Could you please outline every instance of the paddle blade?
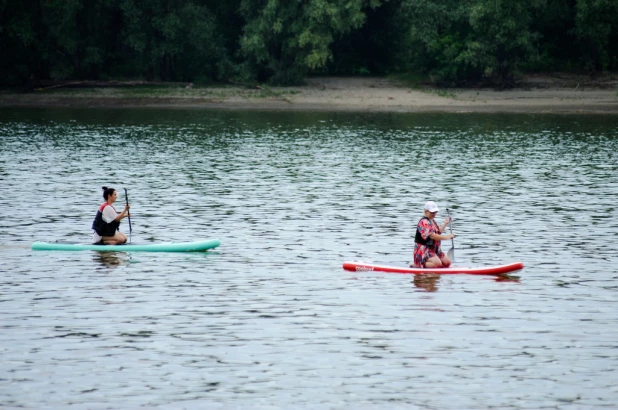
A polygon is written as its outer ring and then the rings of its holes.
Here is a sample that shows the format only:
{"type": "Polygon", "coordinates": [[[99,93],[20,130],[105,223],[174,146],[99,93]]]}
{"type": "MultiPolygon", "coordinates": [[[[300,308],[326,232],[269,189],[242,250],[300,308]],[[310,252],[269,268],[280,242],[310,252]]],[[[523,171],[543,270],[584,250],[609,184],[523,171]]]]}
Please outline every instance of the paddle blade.
{"type": "Polygon", "coordinates": [[[454,252],[454,248],[452,248],[448,250],[447,255],[448,257],[451,261],[453,264],[455,261],[454,252]]]}

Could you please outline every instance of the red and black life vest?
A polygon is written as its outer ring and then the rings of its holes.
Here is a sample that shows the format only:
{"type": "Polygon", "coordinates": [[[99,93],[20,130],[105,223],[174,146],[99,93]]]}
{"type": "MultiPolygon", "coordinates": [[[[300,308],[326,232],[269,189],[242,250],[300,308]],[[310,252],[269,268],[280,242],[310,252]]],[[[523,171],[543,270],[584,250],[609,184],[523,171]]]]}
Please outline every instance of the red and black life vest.
{"type": "Polygon", "coordinates": [[[105,222],[102,217],[102,213],[104,208],[110,204],[107,203],[103,203],[98,210],[92,225],[92,230],[96,231],[99,236],[107,236],[109,237],[114,236],[119,227],[120,222],[113,221],[109,223],[105,222]]]}
{"type": "MultiPolygon", "coordinates": [[[[435,241],[429,237],[426,239],[423,238],[418,228],[418,227],[423,219],[427,219],[432,224],[433,224],[429,218],[425,217],[422,217],[417,224],[417,226],[415,238],[415,243],[416,243],[430,247],[434,245],[435,241]]],[[[440,233],[440,231],[438,227],[436,232],[440,233]]]]}

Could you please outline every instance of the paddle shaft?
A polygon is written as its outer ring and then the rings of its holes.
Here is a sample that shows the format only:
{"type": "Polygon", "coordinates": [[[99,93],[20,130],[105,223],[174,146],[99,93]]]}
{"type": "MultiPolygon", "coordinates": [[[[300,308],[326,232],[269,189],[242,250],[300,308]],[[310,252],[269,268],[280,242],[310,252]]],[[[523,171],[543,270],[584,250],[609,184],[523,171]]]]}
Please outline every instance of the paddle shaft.
{"type": "MultiPolygon", "coordinates": [[[[131,243],[131,238],[132,230],[131,221],[130,212],[128,212],[128,220],[130,232],[130,241],[131,243]]],[[[125,189],[124,187],[126,205],[127,205],[129,204],[128,199],[128,195],[126,187],[125,189]]]]}
{"type": "MultiPolygon", "coordinates": [[[[454,262],[454,238],[451,238],[452,243],[452,247],[450,251],[448,252],[452,262],[454,262]]],[[[449,227],[451,235],[453,233],[452,224],[452,219],[450,213],[450,211],[447,207],[447,214],[449,218],[449,227]]]]}

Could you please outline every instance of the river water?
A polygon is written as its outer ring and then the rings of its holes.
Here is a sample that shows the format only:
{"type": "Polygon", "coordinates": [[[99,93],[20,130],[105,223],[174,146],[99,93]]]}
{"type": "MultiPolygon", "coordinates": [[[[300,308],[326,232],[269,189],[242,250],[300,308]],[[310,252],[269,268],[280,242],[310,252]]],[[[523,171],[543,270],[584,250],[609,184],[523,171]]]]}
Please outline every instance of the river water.
{"type": "MultiPolygon", "coordinates": [[[[0,355],[0,408],[257,408],[554,409],[615,408],[618,398],[618,208],[618,116],[589,116],[307,113],[180,110],[4,109],[0,113],[0,355]],[[405,266],[411,258],[414,229],[426,200],[438,202],[440,221],[449,207],[454,218],[456,265],[480,266],[522,261],[526,268],[508,277],[461,275],[424,276],[345,272],[341,265],[346,259],[405,266]],[[132,207],[132,243],[188,241],[219,238],[222,246],[208,253],[174,254],[30,251],[32,241],[90,241],[90,224],[101,201],[102,184],[118,189],[120,209],[126,187],[132,207]]],[[[129,233],[126,219],[120,229],[129,233]]]]}

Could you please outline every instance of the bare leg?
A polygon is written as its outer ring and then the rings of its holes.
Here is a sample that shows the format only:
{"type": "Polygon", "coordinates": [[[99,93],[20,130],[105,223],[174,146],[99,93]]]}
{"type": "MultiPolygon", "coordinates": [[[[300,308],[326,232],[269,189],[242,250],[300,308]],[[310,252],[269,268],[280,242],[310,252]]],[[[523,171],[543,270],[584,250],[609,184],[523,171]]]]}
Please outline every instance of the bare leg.
{"type": "Polygon", "coordinates": [[[441,258],[440,258],[443,267],[448,267],[450,266],[452,262],[451,261],[446,254],[441,258]]]}
{"type": "Polygon", "coordinates": [[[427,260],[424,265],[425,268],[438,268],[443,267],[443,265],[441,259],[437,256],[433,256],[428,259],[427,260]]]}
{"type": "Polygon", "coordinates": [[[123,244],[127,242],[127,236],[122,233],[118,231],[116,231],[115,235],[110,237],[111,236],[106,236],[102,237],[103,243],[107,245],[119,245],[123,244]]]}

